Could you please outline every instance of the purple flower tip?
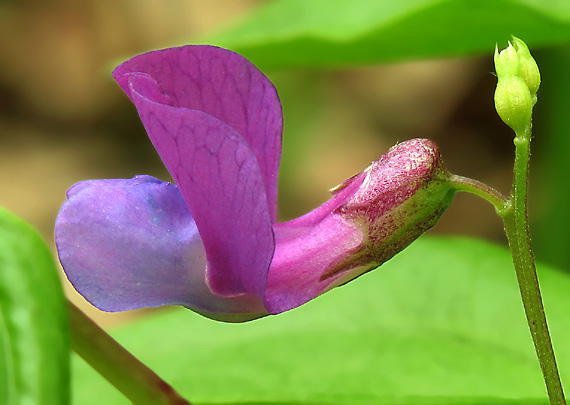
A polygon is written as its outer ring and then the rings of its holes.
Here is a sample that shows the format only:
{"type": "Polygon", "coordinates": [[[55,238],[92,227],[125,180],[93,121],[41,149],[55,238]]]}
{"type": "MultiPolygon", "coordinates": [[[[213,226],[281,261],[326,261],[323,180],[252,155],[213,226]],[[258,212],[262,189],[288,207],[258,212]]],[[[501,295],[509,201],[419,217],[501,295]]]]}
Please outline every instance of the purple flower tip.
{"type": "Polygon", "coordinates": [[[454,192],[447,182],[448,175],[442,165],[438,149],[430,140],[416,139],[397,145],[362,172],[335,188],[331,199],[306,215],[286,223],[277,223],[277,178],[281,149],[282,113],[276,90],[267,78],[251,63],[236,53],[212,46],[188,46],[155,51],[134,57],[116,68],[112,75],[135,105],[152,143],[175,181],[175,185],[147,176],[125,179],[84,181],[71,188],[57,218],[55,236],[60,260],[70,281],[89,302],[106,312],[174,304],[182,305],[213,319],[238,322],[289,310],[380,265],[405,247],[434,224],[450,202],[454,192]]]}

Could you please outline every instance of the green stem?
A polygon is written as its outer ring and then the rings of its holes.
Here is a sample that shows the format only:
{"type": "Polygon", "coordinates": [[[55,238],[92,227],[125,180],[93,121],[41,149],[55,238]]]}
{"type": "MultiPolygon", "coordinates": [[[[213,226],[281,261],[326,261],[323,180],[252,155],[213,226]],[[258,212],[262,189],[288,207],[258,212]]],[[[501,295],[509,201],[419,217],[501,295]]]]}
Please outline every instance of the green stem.
{"type": "Polygon", "coordinates": [[[458,191],[462,191],[471,193],[485,199],[492,204],[493,204],[499,216],[506,209],[508,202],[504,196],[500,192],[489,186],[481,182],[466,177],[455,175],[451,175],[450,179],[448,180],[454,187],[458,191]]]}
{"type": "Polygon", "coordinates": [[[120,391],[131,401],[136,404],[189,404],[189,402],[180,396],[174,389],[151,370],[137,359],[74,305],[70,301],[69,305],[70,309],[71,335],[72,347],[76,352],[81,357],[120,391]]]}
{"type": "Polygon", "coordinates": [[[527,205],[527,192],[530,151],[530,135],[531,129],[530,124],[523,134],[517,133],[515,141],[515,158],[512,196],[510,202],[502,214],[504,225],[512,255],[521,295],[527,319],[546,385],[551,404],[566,404],[549,333],[541,296],[531,244],[528,222],[527,205]]]}
{"type": "Polygon", "coordinates": [[[457,191],[466,191],[483,198],[495,206],[496,212],[502,217],[511,252],[519,286],[524,308],[537,355],[545,381],[551,404],[566,404],[549,333],[541,296],[531,244],[528,220],[527,205],[531,126],[529,125],[523,133],[518,133],[514,140],[515,146],[515,152],[514,173],[512,195],[507,201],[499,192],[485,184],[465,177],[452,175],[449,181],[457,191]]]}

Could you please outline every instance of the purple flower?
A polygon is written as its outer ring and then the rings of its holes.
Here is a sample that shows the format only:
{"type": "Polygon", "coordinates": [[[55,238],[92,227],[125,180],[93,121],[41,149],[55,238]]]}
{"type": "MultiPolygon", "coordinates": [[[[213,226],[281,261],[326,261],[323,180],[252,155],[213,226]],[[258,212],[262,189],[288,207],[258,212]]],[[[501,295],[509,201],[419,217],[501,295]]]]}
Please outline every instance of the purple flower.
{"type": "Polygon", "coordinates": [[[211,318],[228,321],[242,321],[289,310],[380,265],[400,251],[436,222],[450,202],[454,192],[446,181],[448,176],[442,165],[437,147],[429,140],[416,139],[399,144],[361,173],[349,179],[333,190],[333,198],[302,217],[283,223],[277,223],[277,176],[281,150],[282,113],[277,93],[270,81],[250,62],[232,51],[210,46],[187,46],[156,51],[134,57],[116,68],[112,75],[135,105],[151,140],[174,180],[175,185],[147,176],[125,179],[85,181],[72,186],[57,218],[55,235],[60,260],[71,283],[92,304],[106,312],[174,304],[182,305],[211,318]]]}

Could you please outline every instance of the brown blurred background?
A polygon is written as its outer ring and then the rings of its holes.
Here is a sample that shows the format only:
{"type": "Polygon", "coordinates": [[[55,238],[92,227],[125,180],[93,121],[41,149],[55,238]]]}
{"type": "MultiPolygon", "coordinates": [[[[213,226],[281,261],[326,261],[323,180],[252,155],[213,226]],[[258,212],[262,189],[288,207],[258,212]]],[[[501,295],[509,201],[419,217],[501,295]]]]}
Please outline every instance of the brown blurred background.
{"type": "MultiPolygon", "coordinates": [[[[157,48],[193,42],[236,21],[261,2],[252,0],[169,0],[116,0],[111,2],[92,0],[30,0],[0,3],[0,203],[38,228],[48,242],[53,246],[53,223],[68,188],[74,183],[85,179],[131,177],[137,174],[148,174],[168,180],[168,175],[145,135],[134,108],[111,79],[110,72],[117,63],[135,54],[157,48]]],[[[452,172],[479,179],[507,193],[510,184],[512,151],[510,133],[495,115],[492,100],[495,83],[491,48],[487,56],[479,58],[427,61],[368,67],[339,71],[286,71],[266,73],[275,84],[282,98],[285,118],[284,148],[280,181],[280,219],[286,220],[305,213],[328,198],[328,189],[363,169],[396,142],[415,137],[430,137],[440,145],[447,166],[452,172]]],[[[433,232],[471,235],[504,242],[501,223],[488,204],[470,195],[458,195],[454,203],[433,232]]],[[[97,318],[107,326],[123,319],[120,314],[97,318]]]]}

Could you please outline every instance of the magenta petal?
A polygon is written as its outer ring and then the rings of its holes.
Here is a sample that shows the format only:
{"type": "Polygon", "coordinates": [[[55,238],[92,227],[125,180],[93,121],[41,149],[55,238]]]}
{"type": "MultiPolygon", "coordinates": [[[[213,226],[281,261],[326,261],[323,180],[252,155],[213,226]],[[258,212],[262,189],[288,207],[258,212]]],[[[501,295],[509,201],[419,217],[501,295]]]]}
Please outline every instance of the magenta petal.
{"type": "Polygon", "coordinates": [[[451,202],[455,191],[448,182],[449,174],[442,164],[437,146],[427,139],[413,139],[397,145],[359,174],[344,182],[333,190],[334,197],[320,207],[300,218],[275,226],[276,247],[268,278],[265,300],[267,310],[274,314],[294,308],[337,286],[345,283],[384,263],[411,243],[424,232],[433,226],[451,202]]]}
{"type": "Polygon", "coordinates": [[[132,179],[96,180],[79,183],[68,192],[68,199],[63,205],[56,222],[56,239],[60,260],[71,283],[92,304],[105,311],[119,311],[173,304],[180,304],[219,319],[231,320],[230,316],[214,315],[218,313],[265,313],[262,302],[256,297],[249,296],[227,299],[211,293],[205,282],[206,255],[194,221],[177,187],[148,176],[138,176],[132,179]]]}
{"type": "Polygon", "coordinates": [[[195,220],[205,247],[208,261],[207,282],[214,293],[229,297],[244,294],[254,294],[260,297],[264,295],[267,274],[274,250],[274,239],[263,178],[257,160],[244,140],[234,129],[217,119],[198,111],[169,106],[167,97],[161,93],[159,85],[147,75],[131,75],[129,80],[131,85],[131,97],[136,106],[149,136],[162,159],[178,186],[195,220]]]}
{"type": "MultiPolygon", "coordinates": [[[[345,182],[334,191],[334,197],[316,209],[296,219],[275,225],[276,249],[268,277],[265,301],[265,306],[270,313],[274,314],[286,311],[301,305],[336,286],[348,281],[346,272],[339,272],[329,277],[323,276],[329,271],[342,263],[360,248],[365,237],[360,227],[351,223],[336,213],[339,207],[347,203],[361,187],[366,177],[366,173],[361,173],[345,182]]],[[[366,268],[353,268],[350,274],[351,279],[368,269],[366,268]]]]}
{"type": "Polygon", "coordinates": [[[276,222],[277,212],[277,179],[281,150],[282,116],[281,107],[277,93],[271,82],[250,62],[241,56],[231,51],[213,46],[186,46],[155,51],[137,56],[118,66],[113,72],[113,76],[126,93],[132,99],[128,78],[132,74],[146,74],[154,79],[173,106],[201,112],[219,120],[235,130],[243,139],[257,160],[264,181],[267,201],[272,222],[276,222]]]}
{"type": "MultiPolygon", "coordinates": [[[[286,311],[301,305],[313,299],[319,295],[347,281],[346,272],[339,272],[330,277],[322,277],[326,272],[334,268],[348,258],[361,247],[365,236],[359,228],[349,224],[337,215],[329,215],[313,227],[293,229],[284,227],[276,226],[275,230],[277,243],[274,259],[271,265],[265,299],[265,306],[270,313],[275,314],[286,311]]],[[[370,268],[352,268],[350,274],[353,279],[370,268]]]]}

